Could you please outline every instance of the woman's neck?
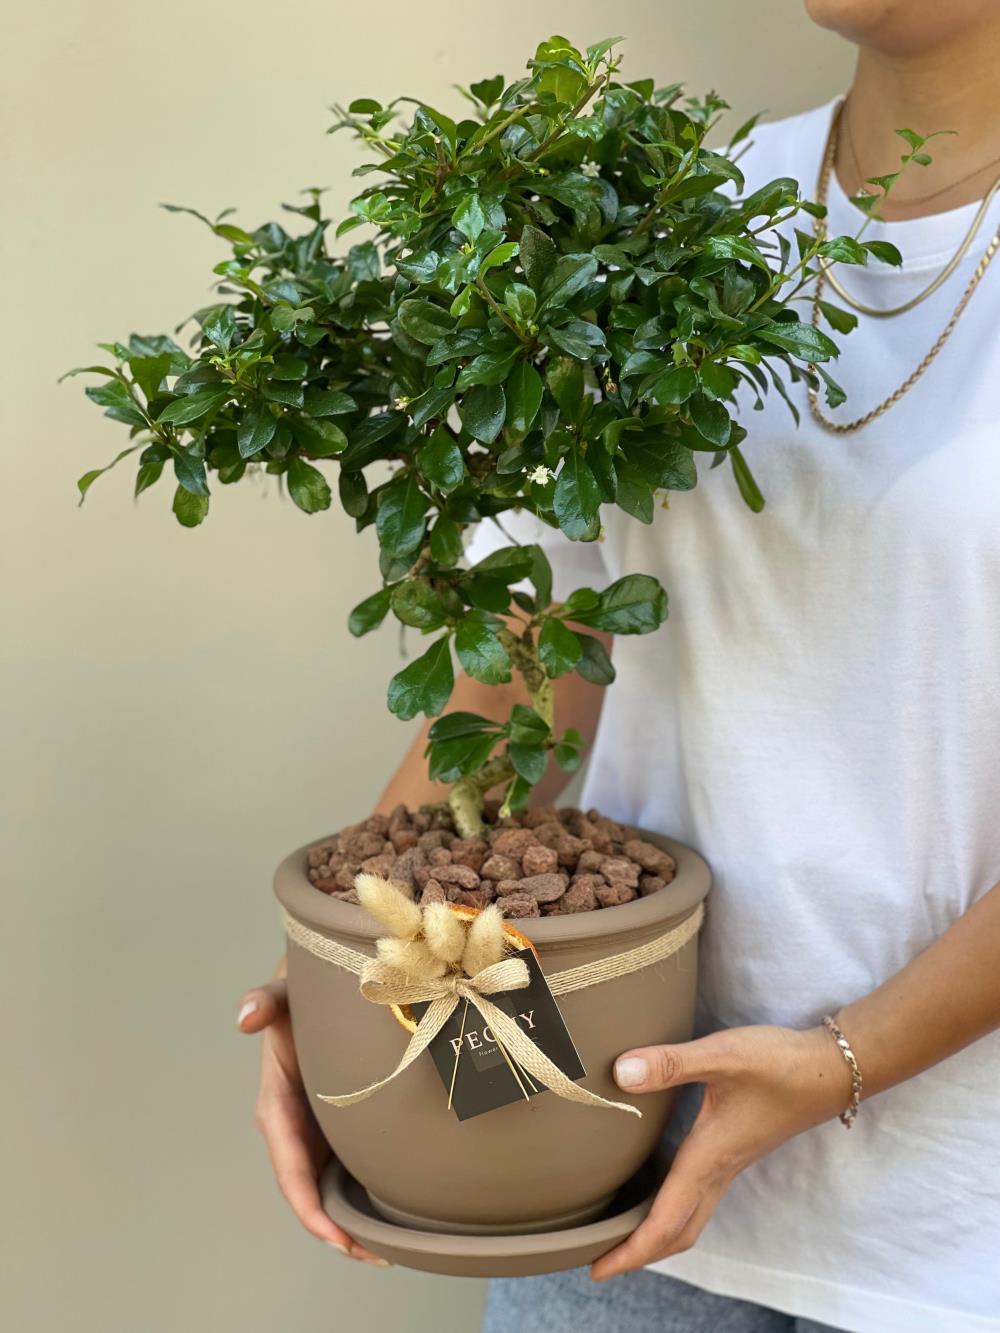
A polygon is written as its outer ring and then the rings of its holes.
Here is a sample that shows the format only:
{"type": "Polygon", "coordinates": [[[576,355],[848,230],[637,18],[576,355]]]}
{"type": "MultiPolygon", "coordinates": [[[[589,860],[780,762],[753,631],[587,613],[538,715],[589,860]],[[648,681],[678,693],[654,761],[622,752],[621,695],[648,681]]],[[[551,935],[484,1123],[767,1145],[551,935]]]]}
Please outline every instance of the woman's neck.
{"type": "Polygon", "coordinates": [[[900,155],[910,150],[894,130],[908,127],[923,135],[939,130],[956,131],[927,145],[934,162],[928,167],[909,166],[880,213],[889,220],[935,214],[980,199],[1000,173],[1000,107],[996,95],[997,71],[1000,67],[1000,22],[993,21],[965,35],[954,45],[919,54],[889,55],[864,46],[860,51],[855,76],[841,120],[836,160],[837,175],[847,194],[857,193],[867,178],[896,170],[900,155]]]}

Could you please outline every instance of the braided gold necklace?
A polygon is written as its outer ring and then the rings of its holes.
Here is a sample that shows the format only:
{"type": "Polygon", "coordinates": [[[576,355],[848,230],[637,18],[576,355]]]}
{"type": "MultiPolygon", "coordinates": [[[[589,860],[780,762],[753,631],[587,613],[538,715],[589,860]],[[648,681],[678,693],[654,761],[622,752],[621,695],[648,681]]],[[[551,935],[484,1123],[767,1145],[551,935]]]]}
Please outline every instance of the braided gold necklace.
{"type": "MultiPolygon", "coordinates": [[[[834,434],[848,434],[861,429],[893,407],[925,373],[950,337],[1000,245],[1000,228],[998,228],[942,332],[918,365],[896,390],[874,408],[859,418],[846,422],[834,422],[821,409],[818,389],[810,387],[808,393],[810,409],[814,418],[821,427],[834,434]]],[[[820,260],[813,293],[812,324],[818,327],[821,317],[820,301],[826,281],[848,305],[864,314],[880,318],[897,315],[916,306],[938,289],[955,270],[968,251],[991,203],[1000,188],[1000,177],[984,198],[969,230],[955,254],[946,266],[918,296],[898,307],[882,310],[863,305],[848,294],[825,262],[820,260]]],[[[823,157],[817,189],[817,202],[825,205],[836,156],[838,128],[843,102],[833,117],[823,157]]],[[[822,241],[826,235],[826,220],[818,217],[814,222],[815,236],[822,241]]]]}

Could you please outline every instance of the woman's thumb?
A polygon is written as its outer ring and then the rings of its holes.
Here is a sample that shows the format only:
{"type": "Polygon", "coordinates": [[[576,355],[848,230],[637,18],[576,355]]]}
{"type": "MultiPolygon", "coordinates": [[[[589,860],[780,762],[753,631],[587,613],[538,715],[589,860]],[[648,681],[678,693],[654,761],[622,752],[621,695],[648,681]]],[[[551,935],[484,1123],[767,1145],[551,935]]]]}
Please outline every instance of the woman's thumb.
{"type": "Polygon", "coordinates": [[[237,1020],[238,1031],[249,1034],[257,1033],[268,1027],[287,1012],[287,982],[283,979],[276,979],[262,986],[252,989],[245,993],[241,1000],[237,1020]]]}
{"type": "Polygon", "coordinates": [[[703,1081],[706,1071],[698,1057],[702,1043],[694,1041],[677,1045],[662,1045],[635,1049],[624,1053],[616,1060],[614,1068],[615,1079],[621,1089],[635,1093],[654,1092],[687,1083],[703,1081]]]}

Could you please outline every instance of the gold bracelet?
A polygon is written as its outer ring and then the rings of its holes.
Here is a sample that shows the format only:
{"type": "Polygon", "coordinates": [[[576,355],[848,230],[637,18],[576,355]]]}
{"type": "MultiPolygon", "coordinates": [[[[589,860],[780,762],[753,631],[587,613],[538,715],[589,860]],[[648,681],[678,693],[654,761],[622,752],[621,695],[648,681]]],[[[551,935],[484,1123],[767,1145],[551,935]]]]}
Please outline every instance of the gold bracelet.
{"type": "Polygon", "coordinates": [[[823,1017],[823,1023],[835,1041],[851,1071],[851,1094],[848,1106],[839,1116],[841,1123],[849,1130],[857,1116],[861,1100],[863,1081],[859,1063],[845,1035],[832,1017],[828,1015],[823,1017]]]}

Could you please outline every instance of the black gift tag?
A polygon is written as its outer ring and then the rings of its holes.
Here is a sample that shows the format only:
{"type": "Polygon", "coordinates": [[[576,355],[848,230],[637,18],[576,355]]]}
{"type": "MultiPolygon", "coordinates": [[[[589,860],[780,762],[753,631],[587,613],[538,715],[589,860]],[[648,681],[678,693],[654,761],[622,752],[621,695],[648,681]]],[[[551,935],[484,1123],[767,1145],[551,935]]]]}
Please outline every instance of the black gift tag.
{"type": "MultiPolygon", "coordinates": [[[[472,1004],[460,999],[455,1011],[428,1047],[446,1091],[444,1103],[450,1090],[452,1107],[459,1120],[466,1120],[502,1106],[537,1095],[548,1090],[519,1066],[510,1051],[498,1041],[487,1023],[472,1004]]],[[[526,963],[529,973],[529,987],[495,994],[486,997],[517,1022],[524,1032],[570,1079],[579,1080],[587,1075],[537,959],[529,948],[514,954],[526,963]]],[[[421,1018],[428,1006],[424,1002],[411,1006],[416,1016],[421,1018]]]]}

